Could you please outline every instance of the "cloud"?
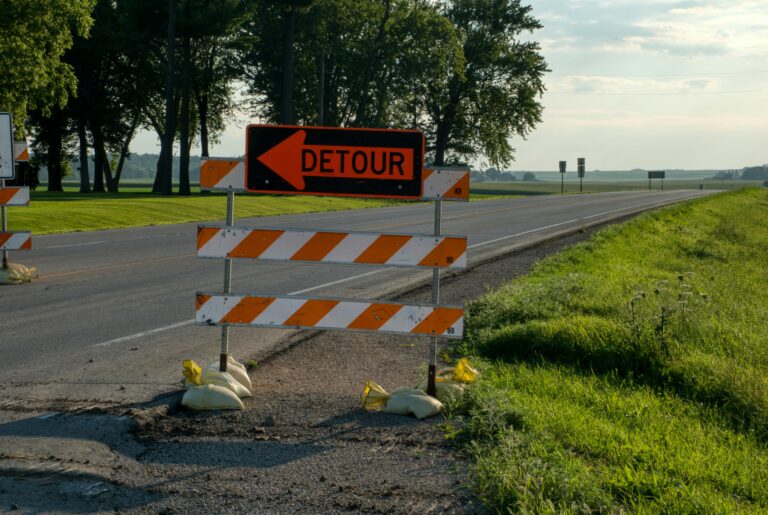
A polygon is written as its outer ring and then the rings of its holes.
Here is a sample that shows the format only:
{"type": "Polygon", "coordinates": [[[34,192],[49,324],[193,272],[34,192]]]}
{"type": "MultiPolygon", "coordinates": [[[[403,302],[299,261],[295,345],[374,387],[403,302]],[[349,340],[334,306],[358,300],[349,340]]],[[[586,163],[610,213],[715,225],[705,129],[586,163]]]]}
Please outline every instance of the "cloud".
{"type": "Polygon", "coordinates": [[[667,80],[649,79],[643,79],[582,75],[574,75],[552,80],[549,85],[551,92],[559,93],[630,94],[678,94],[708,92],[713,92],[717,90],[719,83],[718,79],[703,77],[667,80]]]}

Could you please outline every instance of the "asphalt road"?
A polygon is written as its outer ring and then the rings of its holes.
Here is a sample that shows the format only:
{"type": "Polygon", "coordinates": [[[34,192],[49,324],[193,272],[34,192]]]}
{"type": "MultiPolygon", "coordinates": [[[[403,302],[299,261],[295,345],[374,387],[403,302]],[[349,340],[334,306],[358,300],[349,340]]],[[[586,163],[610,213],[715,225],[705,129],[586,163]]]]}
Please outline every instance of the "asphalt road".
{"type": "MultiPolygon", "coordinates": [[[[41,277],[30,285],[0,287],[0,388],[7,403],[44,407],[54,401],[127,403],[145,400],[177,386],[183,358],[213,361],[219,354],[219,329],[193,326],[195,291],[222,291],[224,261],[195,258],[196,223],[175,225],[33,237],[33,251],[11,255],[14,261],[38,267],[41,277]]],[[[712,193],[697,191],[629,192],[491,200],[466,203],[444,203],[442,233],[469,236],[469,264],[526,243],[662,205],[712,193]]],[[[233,292],[374,297],[431,273],[390,268],[245,261],[234,261],[233,292]]],[[[433,228],[433,205],[415,204],[386,208],[237,220],[236,224],[273,228],[290,228],[430,234],[433,228]]],[[[233,328],[230,350],[241,359],[265,352],[287,331],[270,329],[233,328]]]]}

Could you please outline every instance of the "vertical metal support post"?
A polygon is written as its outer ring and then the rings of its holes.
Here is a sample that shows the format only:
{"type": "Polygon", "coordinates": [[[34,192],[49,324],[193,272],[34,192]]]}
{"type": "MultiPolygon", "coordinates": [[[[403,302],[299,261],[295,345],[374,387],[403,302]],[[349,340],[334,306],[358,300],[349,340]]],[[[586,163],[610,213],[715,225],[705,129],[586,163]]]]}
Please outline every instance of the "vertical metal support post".
{"type": "MultiPolygon", "coordinates": [[[[221,372],[227,372],[228,356],[229,326],[223,326],[221,336],[220,367],[221,372]]],[[[235,195],[234,191],[227,191],[227,198],[226,226],[229,227],[233,225],[234,219],[234,203],[235,195]]],[[[231,293],[232,273],[232,260],[225,257],[224,290],[225,295],[231,293]]]]}
{"type": "MultiPolygon", "coordinates": [[[[432,337],[430,343],[430,356],[428,372],[427,394],[436,398],[436,377],[437,355],[437,343],[438,341],[436,337],[432,337]]],[[[432,304],[435,305],[439,303],[440,285],[440,268],[433,268],[432,289],[432,304]]],[[[442,200],[435,200],[435,206],[434,236],[440,236],[441,229],[442,200]]]]}
{"type": "Polygon", "coordinates": [[[661,180],[661,191],[665,190],[664,189],[664,177],[662,177],[661,180]]]}
{"type": "MultiPolygon", "coordinates": [[[[0,216],[2,220],[2,231],[4,232],[8,230],[7,223],[7,219],[6,206],[0,206],[0,216]]],[[[2,268],[5,269],[8,267],[7,251],[3,249],[2,254],[2,268]]],[[[0,180],[0,187],[5,187],[5,179],[0,180]]]]}
{"type": "Polygon", "coordinates": [[[564,173],[561,172],[561,195],[564,194],[564,173]]]}
{"type": "Polygon", "coordinates": [[[583,175],[580,175],[580,193],[584,192],[583,191],[583,175]]]}

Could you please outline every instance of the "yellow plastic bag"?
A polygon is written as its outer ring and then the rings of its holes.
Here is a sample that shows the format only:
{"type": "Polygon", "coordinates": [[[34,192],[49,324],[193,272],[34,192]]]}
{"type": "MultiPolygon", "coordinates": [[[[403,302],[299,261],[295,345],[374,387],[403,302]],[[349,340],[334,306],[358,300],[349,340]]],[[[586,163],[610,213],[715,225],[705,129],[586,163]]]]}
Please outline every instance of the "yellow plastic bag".
{"type": "Polygon", "coordinates": [[[194,410],[232,409],[243,410],[244,406],[238,397],[229,389],[219,386],[209,384],[201,386],[193,386],[186,391],[182,399],[182,405],[194,410]]]}
{"type": "Polygon", "coordinates": [[[379,408],[385,404],[389,396],[383,388],[375,382],[369,379],[365,384],[361,399],[363,408],[368,409],[374,409],[379,408]]]}
{"type": "Polygon", "coordinates": [[[387,413],[403,415],[413,414],[419,419],[430,417],[438,414],[443,410],[443,405],[439,400],[432,397],[418,389],[410,388],[398,388],[390,395],[381,411],[387,413]]]}
{"type": "Polygon", "coordinates": [[[197,363],[192,360],[183,360],[183,375],[186,381],[189,385],[193,385],[197,386],[201,385],[201,367],[197,363]]]}
{"type": "Polygon", "coordinates": [[[479,372],[470,364],[468,358],[464,357],[458,361],[453,371],[452,380],[459,383],[474,383],[479,376],[479,372]]]}

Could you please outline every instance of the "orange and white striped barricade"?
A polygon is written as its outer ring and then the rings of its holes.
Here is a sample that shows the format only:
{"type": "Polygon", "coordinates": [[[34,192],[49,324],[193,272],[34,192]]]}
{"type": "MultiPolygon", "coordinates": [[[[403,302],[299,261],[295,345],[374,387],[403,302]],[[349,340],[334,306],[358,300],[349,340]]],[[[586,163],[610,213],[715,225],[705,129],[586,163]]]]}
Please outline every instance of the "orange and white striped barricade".
{"type": "Polygon", "coordinates": [[[0,187],[0,206],[29,206],[30,194],[29,188],[24,186],[25,187],[0,187]]]}
{"type": "Polygon", "coordinates": [[[333,298],[289,296],[274,296],[251,294],[233,294],[197,293],[196,304],[196,321],[198,325],[221,326],[245,326],[274,328],[319,329],[389,333],[403,335],[426,336],[438,336],[444,338],[462,338],[464,322],[463,308],[456,306],[439,306],[333,298]]]}
{"type": "Polygon", "coordinates": [[[32,247],[31,232],[27,231],[14,231],[12,232],[4,231],[0,233],[0,250],[4,251],[13,250],[30,250],[32,247]]]}
{"type": "Polygon", "coordinates": [[[456,269],[466,268],[467,237],[447,236],[429,236],[351,232],[269,229],[217,226],[199,226],[197,237],[198,258],[252,259],[282,261],[320,262],[331,264],[364,264],[397,267],[434,267],[456,269]]]}
{"type": "Polygon", "coordinates": [[[28,148],[26,140],[23,141],[14,141],[13,147],[14,149],[14,162],[29,162],[29,155],[28,148]]]}
{"type": "Polygon", "coordinates": [[[200,178],[200,189],[204,191],[222,191],[245,192],[245,161],[241,159],[213,158],[205,158],[201,161],[200,178]]]}
{"type": "Polygon", "coordinates": [[[469,170],[465,168],[435,167],[424,171],[423,191],[422,200],[469,201],[470,177],[469,170]]]}

